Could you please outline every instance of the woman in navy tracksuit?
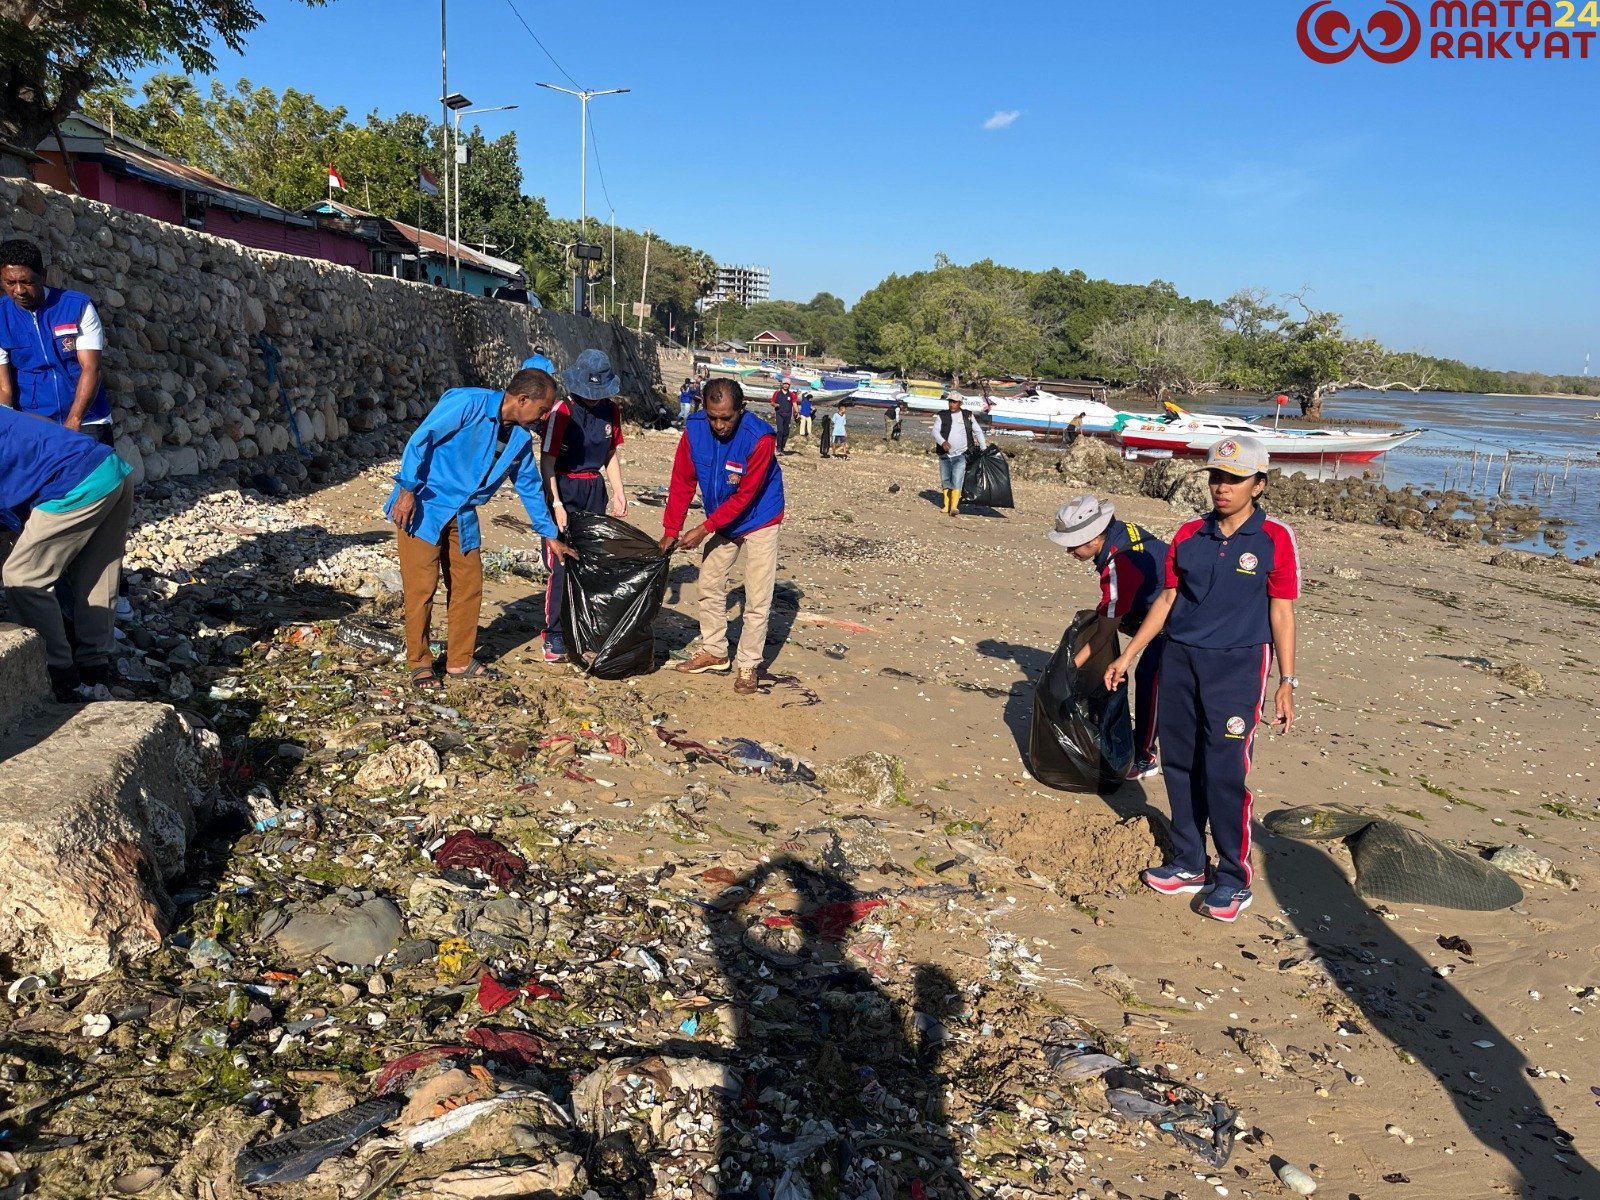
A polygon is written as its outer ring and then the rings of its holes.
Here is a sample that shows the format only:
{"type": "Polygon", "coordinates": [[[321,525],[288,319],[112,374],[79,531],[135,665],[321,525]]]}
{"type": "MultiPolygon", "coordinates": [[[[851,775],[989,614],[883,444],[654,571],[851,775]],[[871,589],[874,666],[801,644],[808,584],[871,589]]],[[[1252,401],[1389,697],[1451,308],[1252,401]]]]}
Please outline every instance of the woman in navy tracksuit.
{"type": "Polygon", "coordinates": [[[1274,649],[1281,677],[1274,696],[1275,724],[1287,732],[1294,720],[1295,601],[1299,592],[1298,552],[1292,531],[1256,507],[1265,486],[1269,455],[1257,439],[1237,436],[1216,444],[1206,457],[1213,512],[1178,528],[1167,554],[1165,588],[1127,649],[1106,671],[1107,688],[1120,684],[1137,654],[1164,631],[1168,640],[1162,662],[1157,715],[1164,776],[1172,813],[1173,861],[1142,872],[1143,882],[1162,894],[1207,892],[1198,909],[1203,915],[1231,923],[1251,903],[1250,828],[1252,797],[1247,782],[1253,739],[1265,700],[1274,649]],[[1208,870],[1205,838],[1208,826],[1218,859],[1214,875],[1208,870]]]}
{"type": "MultiPolygon", "coordinates": [[[[618,454],[623,438],[620,406],[614,398],[621,386],[604,351],[593,349],[583,351],[561,377],[566,395],[547,419],[539,467],[549,490],[552,515],[561,532],[565,532],[570,510],[623,517],[627,509],[618,454]]],[[[557,663],[568,660],[561,622],[565,566],[546,546],[544,557],[549,576],[545,602],[544,662],[557,663]]]]}

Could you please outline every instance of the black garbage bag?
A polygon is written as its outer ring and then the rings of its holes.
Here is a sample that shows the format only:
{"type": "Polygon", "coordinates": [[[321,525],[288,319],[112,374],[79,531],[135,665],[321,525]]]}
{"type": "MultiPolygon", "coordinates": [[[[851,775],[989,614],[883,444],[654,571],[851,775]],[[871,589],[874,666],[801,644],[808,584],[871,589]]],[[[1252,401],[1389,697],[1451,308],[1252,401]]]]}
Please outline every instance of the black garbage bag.
{"type": "Polygon", "coordinates": [[[991,445],[980,451],[969,451],[961,498],[962,502],[996,508],[1014,508],[1008,460],[1000,449],[991,445]]]}
{"type": "Polygon", "coordinates": [[[1029,740],[1029,768],[1034,777],[1049,787],[1078,792],[1109,792],[1117,788],[1133,760],[1134,748],[1127,682],[1108,694],[1103,683],[1106,668],[1120,652],[1116,635],[1080,669],[1073,664],[1081,638],[1089,636],[1097,617],[1094,610],[1079,611],[1036,684],[1029,740]]]}
{"type": "Polygon", "coordinates": [[[650,672],[654,665],[653,621],[664,600],[671,559],[662,553],[655,539],[619,518],[575,511],[569,515],[564,541],[577,552],[579,560],[566,566],[562,620],[564,638],[577,666],[598,678],[618,679],[650,672]]]}

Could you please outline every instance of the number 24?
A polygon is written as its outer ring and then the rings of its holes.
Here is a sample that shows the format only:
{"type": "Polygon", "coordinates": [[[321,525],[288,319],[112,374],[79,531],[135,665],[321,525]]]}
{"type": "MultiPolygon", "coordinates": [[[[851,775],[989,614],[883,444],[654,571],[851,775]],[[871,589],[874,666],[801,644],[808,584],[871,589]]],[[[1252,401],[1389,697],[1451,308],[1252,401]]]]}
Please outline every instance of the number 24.
{"type": "Polygon", "coordinates": [[[1593,28],[1600,25],[1600,6],[1597,6],[1597,0],[1590,0],[1573,21],[1576,7],[1572,0],[1559,0],[1556,6],[1561,15],[1555,22],[1556,27],[1571,28],[1577,23],[1585,23],[1593,28]]]}

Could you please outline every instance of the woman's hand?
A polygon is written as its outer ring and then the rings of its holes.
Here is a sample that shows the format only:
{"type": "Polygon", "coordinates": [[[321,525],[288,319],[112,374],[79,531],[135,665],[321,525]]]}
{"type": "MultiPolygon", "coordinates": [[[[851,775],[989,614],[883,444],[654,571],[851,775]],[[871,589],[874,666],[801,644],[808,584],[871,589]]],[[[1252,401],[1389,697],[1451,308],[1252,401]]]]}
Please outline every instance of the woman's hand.
{"type": "Polygon", "coordinates": [[[559,531],[565,534],[568,524],[568,516],[567,511],[563,503],[557,499],[551,507],[551,515],[559,531]]]}
{"type": "Polygon", "coordinates": [[[1105,689],[1112,692],[1126,680],[1131,663],[1129,656],[1124,654],[1113,661],[1107,668],[1104,678],[1105,689]]]}
{"type": "Polygon", "coordinates": [[[627,498],[619,493],[611,501],[608,507],[608,514],[616,519],[625,517],[628,509],[627,498]]]}
{"type": "Polygon", "coordinates": [[[1281,682],[1276,690],[1275,699],[1275,715],[1274,726],[1280,727],[1281,732],[1288,732],[1292,726],[1295,718],[1294,707],[1294,690],[1288,682],[1281,682]]]}

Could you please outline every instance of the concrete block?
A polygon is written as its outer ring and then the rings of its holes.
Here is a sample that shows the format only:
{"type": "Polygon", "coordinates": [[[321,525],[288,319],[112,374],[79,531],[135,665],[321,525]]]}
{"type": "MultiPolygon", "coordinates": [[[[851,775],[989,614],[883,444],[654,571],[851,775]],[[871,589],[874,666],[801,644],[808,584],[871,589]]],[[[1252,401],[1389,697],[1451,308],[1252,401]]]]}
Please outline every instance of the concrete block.
{"type": "Polygon", "coordinates": [[[171,904],[164,882],[180,873],[195,830],[194,802],[202,773],[195,747],[170,706],[139,703],[97,703],[77,709],[52,704],[27,717],[0,742],[0,924],[0,951],[79,978],[94,977],[157,948],[170,928],[171,904]]]}
{"type": "Polygon", "coordinates": [[[42,704],[52,703],[43,642],[33,630],[13,624],[0,622],[0,736],[18,724],[25,715],[42,704]]]}

